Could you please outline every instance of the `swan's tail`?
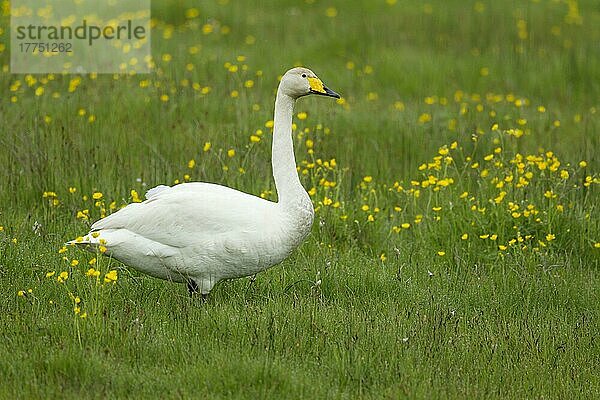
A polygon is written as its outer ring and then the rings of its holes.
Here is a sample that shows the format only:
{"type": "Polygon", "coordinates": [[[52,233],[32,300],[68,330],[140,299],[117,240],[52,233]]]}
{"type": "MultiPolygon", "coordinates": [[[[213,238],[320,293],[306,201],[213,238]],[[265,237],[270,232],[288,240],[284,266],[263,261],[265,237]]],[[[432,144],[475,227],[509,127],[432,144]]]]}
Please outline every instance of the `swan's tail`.
{"type": "Polygon", "coordinates": [[[71,245],[79,247],[91,252],[95,252],[98,250],[102,252],[106,251],[106,241],[100,237],[100,232],[91,232],[83,236],[78,237],[65,243],[65,245],[71,245]]]}

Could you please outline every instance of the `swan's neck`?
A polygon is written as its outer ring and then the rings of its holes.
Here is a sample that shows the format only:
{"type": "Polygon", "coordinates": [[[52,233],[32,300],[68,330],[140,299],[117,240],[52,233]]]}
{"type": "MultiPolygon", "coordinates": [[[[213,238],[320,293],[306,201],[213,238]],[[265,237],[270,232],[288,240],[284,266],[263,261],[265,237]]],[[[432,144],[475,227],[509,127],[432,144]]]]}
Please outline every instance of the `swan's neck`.
{"type": "Polygon", "coordinates": [[[288,206],[298,204],[304,200],[308,199],[308,195],[300,183],[297,171],[293,146],[292,131],[292,121],[295,99],[284,93],[280,90],[278,90],[275,103],[274,126],[272,150],[272,162],[273,174],[278,198],[278,202],[284,206],[288,206]]]}

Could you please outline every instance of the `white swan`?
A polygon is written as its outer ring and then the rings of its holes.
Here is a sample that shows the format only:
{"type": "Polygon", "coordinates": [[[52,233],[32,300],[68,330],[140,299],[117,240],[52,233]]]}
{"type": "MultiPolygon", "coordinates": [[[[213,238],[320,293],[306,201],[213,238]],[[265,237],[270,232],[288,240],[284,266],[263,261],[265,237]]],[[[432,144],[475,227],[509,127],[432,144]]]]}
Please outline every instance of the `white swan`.
{"type": "Polygon", "coordinates": [[[132,204],[94,223],[86,236],[67,243],[85,246],[89,251],[102,246],[105,254],[149,275],[171,281],[187,283],[191,292],[200,291],[205,297],[219,280],[253,275],[280,262],[299,246],[311,230],[314,214],[312,202],[298,179],[292,139],[292,120],[294,104],[299,97],[315,94],[339,98],[338,94],[327,88],[311,70],[304,68],[293,68],[285,73],[279,85],[275,103],[274,126],[272,150],[272,167],[278,199],[276,203],[220,185],[200,182],[185,183],[170,187],[162,185],[147,191],[145,202],[132,204]]]}

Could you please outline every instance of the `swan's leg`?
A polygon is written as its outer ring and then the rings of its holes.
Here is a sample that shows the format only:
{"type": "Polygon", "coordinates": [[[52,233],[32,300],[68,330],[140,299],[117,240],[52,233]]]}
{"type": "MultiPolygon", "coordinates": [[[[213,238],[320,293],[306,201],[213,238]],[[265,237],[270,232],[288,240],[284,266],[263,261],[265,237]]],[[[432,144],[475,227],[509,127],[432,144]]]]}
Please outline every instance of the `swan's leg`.
{"type": "Polygon", "coordinates": [[[197,283],[192,279],[189,279],[187,283],[187,288],[190,295],[191,296],[198,292],[199,291],[199,287],[197,283]]]}
{"type": "MultiPolygon", "coordinates": [[[[198,294],[199,290],[199,286],[194,280],[190,280],[187,282],[187,286],[190,297],[192,297],[197,294],[198,294]]],[[[210,293],[201,293],[202,298],[203,302],[207,302],[209,294],[210,293]]]]}
{"type": "Polygon", "coordinates": [[[253,286],[256,280],[257,274],[255,274],[248,277],[249,281],[246,291],[247,294],[253,286]]]}
{"type": "Polygon", "coordinates": [[[187,283],[188,293],[192,296],[197,293],[200,292],[202,296],[203,300],[207,300],[210,292],[216,283],[216,281],[210,278],[206,279],[198,279],[200,280],[193,279],[189,279],[187,283]]]}

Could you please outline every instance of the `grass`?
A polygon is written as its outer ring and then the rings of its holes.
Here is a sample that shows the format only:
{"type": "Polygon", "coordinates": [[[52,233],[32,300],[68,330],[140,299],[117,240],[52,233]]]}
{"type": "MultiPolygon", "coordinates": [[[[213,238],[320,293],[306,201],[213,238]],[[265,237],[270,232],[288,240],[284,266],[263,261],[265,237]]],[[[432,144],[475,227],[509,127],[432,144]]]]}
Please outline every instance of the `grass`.
{"type": "Polygon", "coordinates": [[[203,2],[196,19],[184,16],[194,1],[153,2],[153,55],[157,64],[154,74],[137,76],[9,75],[8,16],[2,16],[0,40],[1,87],[0,216],[0,331],[0,381],[0,398],[569,398],[596,398],[600,395],[599,292],[600,221],[598,217],[600,58],[600,11],[593,1],[475,2],[444,1],[410,2],[203,2]],[[153,185],[195,180],[216,182],[276,200],[270,169],[270,127],[277,76],[298,62],[314,69],[327,85],[344,96],[342,103],[309,97],[298,101],[295,137],[302,182],[312,194],[317,213],[312,235],[287,261],[259,275],[254,283],[246,279],[219,283],[206,304],[188,297],[184,286],[148,278],[106,258],[63,247],[64,242],[86,232],[91,222],[140,196],[153,185]],[[117,273],[116,281],[105,278],[111,270],[117,273]]]}

